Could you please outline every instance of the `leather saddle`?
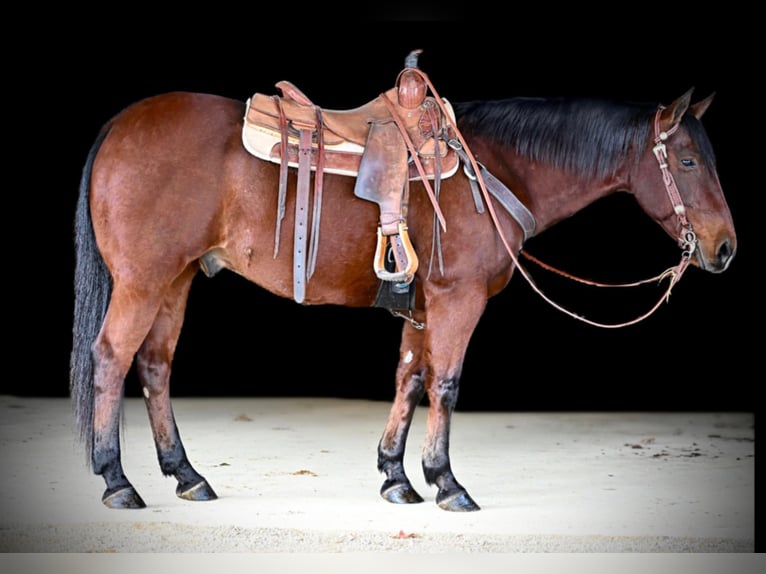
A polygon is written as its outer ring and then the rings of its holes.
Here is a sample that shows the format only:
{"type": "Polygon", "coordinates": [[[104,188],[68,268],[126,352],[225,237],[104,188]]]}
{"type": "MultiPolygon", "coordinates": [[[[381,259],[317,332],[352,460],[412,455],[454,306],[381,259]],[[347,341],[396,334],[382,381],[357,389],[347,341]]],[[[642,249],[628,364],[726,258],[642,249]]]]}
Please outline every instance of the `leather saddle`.
{"type": "MultiPolygon", "coordinates": [[[[289,167],[298,167],[299,132],[304,125],[316,130],[321,122],[325,159],[322,169],[326,172],[356,177],[369,139],[371,125],[392,122],[392,117],[382,98],[396,102],[398,88],[392,88],[364,105],[350,110],[335,110],[319,109],[321,120],[317,119],[317,107],[298,88],[288,81],[280,81],[275,85],[282,93],[282,97],[257,93],[248,100],[243,133],[243,142],[246,149],[255,156],[279,164],[283,157],[282,132],[287,127],[287,154],[289,167]],[[280,120],[280,107],[287,122],[283,125],[280,120]]],[[[429,121],[427,111],[436,107],[434,98],[427,96],[417,114],[408,113],[403,116],[408,133],[418,147],[418,152],[429,179],[435,178],[435,154],[436,144],[433,138],[434,127],[429,121]]],[[[441,178],[445,178],[455,173],[459,160],[442,139],[438,146],[442,164],[441,178]]],[[[312,142],[312,170],[316,170],[318,141],[315,136],[312,142]]],[[[421,178],[414,164],[410,164],[408,176],[411,180],[421,178]]],[[[451,105],[444,100],[446,108],[452,113],[451,105]]],[[[397,138],[403,141],[402,135],[396,132],[397,138]]],[[[436,131],[445,126],[438,125],[436,131]]]]}
{"type": "Polygon", "coordinates": [[[288,168],[297,168],[296,209],[293,262],[294,280],[294,299],[300,303],[304,299],[306,281],[315,269],[324,172],[357,178],[354,192],[357,197],[377,203],[380,210],[374,271],[382,281],[396,284],[399,291],[413,280],[419,262],[407,231],[407,213],[409,181],[423,180],[435,211],[435,216],[444,228],[444,220],[438,205],[439,182],[457,172],[460,156],[446,143],[453,138],[454,114],[448,101],[430,96],[423,74],[416,68],[417,52],[410,54],[393,87],[362,106],[347,110],[327,110],[316,105],[291,82],[281,81],[276,84],[282,96],[256,93],[247,101],[242,133],[244,148],[258,158],[280,164],[280,183],[274,257],[278,254],[282,219],[284,215],[288,168]],[[311,174],[313,174],[313,199],[311,226],[308,219],[311,174]],[[306,250],[307,234],[311,239],[306,250]]]}

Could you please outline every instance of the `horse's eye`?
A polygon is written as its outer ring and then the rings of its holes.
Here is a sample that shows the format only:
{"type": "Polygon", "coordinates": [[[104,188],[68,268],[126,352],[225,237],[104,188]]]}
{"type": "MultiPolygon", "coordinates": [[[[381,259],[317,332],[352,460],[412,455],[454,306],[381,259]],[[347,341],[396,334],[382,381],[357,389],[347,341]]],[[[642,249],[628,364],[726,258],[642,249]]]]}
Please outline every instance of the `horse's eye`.
{"type": "Polygon", "coordinates": [[[697,164],[695,160],[691,158],[685,158],[680,161],[681,165],[688,168],[692,168],[696,167],[697,164]]]}

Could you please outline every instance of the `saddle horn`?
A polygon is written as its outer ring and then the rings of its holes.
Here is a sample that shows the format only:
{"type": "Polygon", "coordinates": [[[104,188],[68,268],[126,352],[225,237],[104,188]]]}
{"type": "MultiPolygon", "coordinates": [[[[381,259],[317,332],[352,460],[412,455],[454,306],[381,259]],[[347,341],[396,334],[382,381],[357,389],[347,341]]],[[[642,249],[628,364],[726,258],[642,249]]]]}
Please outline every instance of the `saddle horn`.
{"type": "Polygon", "coordinates": [[[411,51],[405,59],[405,68],[418,68],[418,56],[424,51],[421,49],[418,49],[411,51]]]}

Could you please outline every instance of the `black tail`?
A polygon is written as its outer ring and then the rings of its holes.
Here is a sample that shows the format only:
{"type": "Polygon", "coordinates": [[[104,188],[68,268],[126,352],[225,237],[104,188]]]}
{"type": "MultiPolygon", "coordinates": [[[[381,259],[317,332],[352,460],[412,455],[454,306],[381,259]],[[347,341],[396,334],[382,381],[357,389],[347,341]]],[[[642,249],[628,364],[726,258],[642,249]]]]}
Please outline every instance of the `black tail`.
{"type": "Polygon", "coordinates": [[[89,152],[81,180],[74,227],[75,247],[73,343],[70,361],[70,394],[80,439],[86,444],[87,464],[91,464],[93,436],[94,396],[92,346],[98,334],[105,316],[112,289],[111,276],[96,245],[89,206],[89,190],[94,159],[109,130],[103,129],[89,152]]]}

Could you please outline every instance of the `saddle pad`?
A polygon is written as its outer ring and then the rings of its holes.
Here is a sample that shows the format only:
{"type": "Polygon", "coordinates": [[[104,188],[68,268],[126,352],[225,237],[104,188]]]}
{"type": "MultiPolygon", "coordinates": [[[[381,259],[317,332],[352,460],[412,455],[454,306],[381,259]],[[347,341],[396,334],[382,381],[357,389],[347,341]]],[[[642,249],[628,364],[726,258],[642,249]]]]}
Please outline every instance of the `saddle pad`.
{"type": "MultiPolygon", "coordinates": [[[[243,125],[242,141],[246,150],[254,156],[264,160],[276,163],[281,163],[281,134],[279,130],[266,125],[251,122],[246,115],[243,125]]],[[[324,172],[352,176],[357,176],[361,156],[364,151],[364,146],[342,140],[334,143],[324,142],[325,164],[324,172]]],[[[290,133],[288,137],[288,166],[298,168],[298,153],[299,137],[290,133]]],[[[246,104],[246,109],[250,109],[250,99],[246,104]]],[[[316,169],[315,161],[311,165],[312,170],[316,169]]],[[[315,142],[311,147],[316,150],[315,142]]]]}

